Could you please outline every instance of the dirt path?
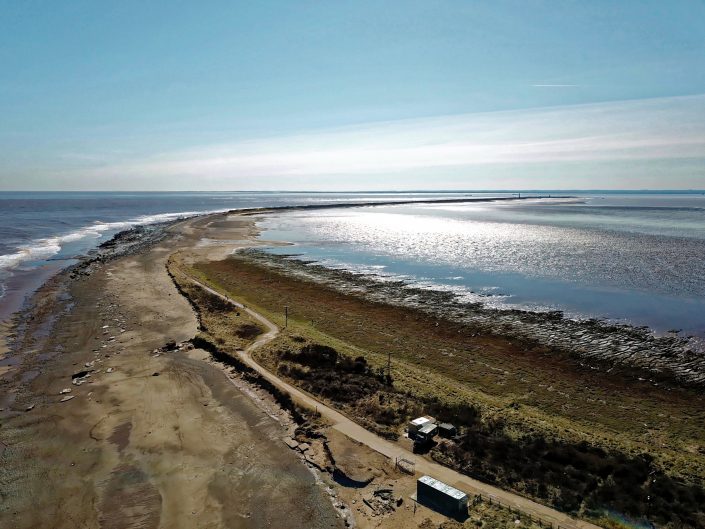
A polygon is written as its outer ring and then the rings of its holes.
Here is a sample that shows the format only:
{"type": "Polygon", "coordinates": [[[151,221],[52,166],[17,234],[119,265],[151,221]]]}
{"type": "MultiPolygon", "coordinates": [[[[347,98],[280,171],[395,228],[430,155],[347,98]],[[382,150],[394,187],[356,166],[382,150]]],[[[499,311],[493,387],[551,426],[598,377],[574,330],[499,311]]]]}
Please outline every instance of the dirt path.
{"type": "Polygon", "coordinates": [[[451,469],[419,457],[403,447],[388,441],[365,429],[346,416],[276,376],[254,360],[251,355],[252,351],[274,339],[279,333],[279,327],[260,314],[225,295],[190,277],[194,284],[242,310],[266,327],[267,331],[255,342],[239,353],[242,361],[255,370],[277,387],[289,393],[296,403],[315,410],[330,423],[334,429],[393,460],[397,458],[404,458],[415,462],[415,468],[418,473],[427,474],[466,492],[488,498],[557,527],[567,529],[600,529],[595,525],[572,517],[526,498],[479,481],[459,473],[451,469]]]}

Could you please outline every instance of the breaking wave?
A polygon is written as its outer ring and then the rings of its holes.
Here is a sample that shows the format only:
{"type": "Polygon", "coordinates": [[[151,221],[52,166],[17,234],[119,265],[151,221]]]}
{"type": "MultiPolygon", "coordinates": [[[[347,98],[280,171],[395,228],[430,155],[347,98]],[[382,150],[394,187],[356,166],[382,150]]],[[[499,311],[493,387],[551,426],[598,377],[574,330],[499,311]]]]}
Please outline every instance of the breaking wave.
{"type": "Polygon", "coordinates": [[[140,225],[153,224],[208,213],[213,213],[227,210],[216,210],[212,211],[190,211],[138,216],[124,221],[110,222],[97,221],[93,223],[62,235],[36,239],[24,245],[18,246],[14,252],[0,256],[0,299],[5,294],[6,288],[2,280],[8,278],[13,269],[17,269],[27,264],[50,259],[60,253],[63,247],[69,243],[91,238],[98,239],[109,233],[114,233],[140,225]]]}

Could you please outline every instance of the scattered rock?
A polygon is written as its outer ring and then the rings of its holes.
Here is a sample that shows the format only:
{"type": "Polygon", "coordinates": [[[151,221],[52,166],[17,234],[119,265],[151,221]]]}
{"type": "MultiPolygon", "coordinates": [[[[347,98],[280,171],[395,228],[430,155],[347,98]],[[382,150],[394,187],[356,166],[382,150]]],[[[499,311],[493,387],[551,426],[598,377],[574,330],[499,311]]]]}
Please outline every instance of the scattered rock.
{"type": "Polygon", "coordinates": [[[70,388],[65,388],[60,391],[59,394],[66,394],[71,392],[73,390],[70,388]]]}
{"type": "Polygon", "coordinates": [[[91,375],[92,370],[83,370],[85,371],[80,371],[72,375],[72,384],[78,386],[86,382],[91,375]]]}
{"type": "Polygon", "coordinates": [[[155,377],[160,375],[160,374],[159,372],[155,372],[151,375],[154,376],[155,376],[155,377]]]}
{"type": "Polygon", "coordinates": [[[373,492],[374,496],[376,496],[386,501],[388,501],[392,499],[393,494],[393,490],[391,489],[378,489],[373,492]]]}
{"type": "Polygon", "coordinates": [[[59,401],[61,402],[65,402],[70,400],[76,397],[74,396],[76,395],[68,395],[64,397],[59,401]]]}

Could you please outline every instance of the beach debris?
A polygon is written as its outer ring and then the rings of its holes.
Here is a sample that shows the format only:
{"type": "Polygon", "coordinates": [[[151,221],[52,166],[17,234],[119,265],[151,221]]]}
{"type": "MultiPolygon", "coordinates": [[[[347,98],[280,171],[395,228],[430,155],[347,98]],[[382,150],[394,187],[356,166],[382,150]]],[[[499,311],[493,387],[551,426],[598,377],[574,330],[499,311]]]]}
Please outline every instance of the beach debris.
{"type": "Polygon", "coordinates": [[[393,489],[389,488],[384,488],[386,489],[378,489],[373,492],[373,495],[378,497],[384,500],[391,500],[393,496],[393,489]]]}
{"type": "Polygon", "coordinates": [[[392,487],[386,488],[379,488],[373,491],[371,495],[363,497],[363,501],[372,511],[373,516],[384,515],[393,512],[398,507],[402,505],[403,501],[398,501],[402,498],[395,499],[392,487]]]}
{"type": "Polygon", "coordinates": [[[30,405],[26,408],[26,411],[31,411],[33,408],[34,410],[35,404],[32,404],[30,405]]]}
{"type": "Polygon", "coordinates": [[[104,329],[108,329],[109,327],[109,325],[105,325],[101,327],[104,329]]]}
{"type": "Polygon", "coordinates": [[[91,375],[92,370],[83,370],[85,371],[80,371],[72,375],[72,384],[78,386],[86,382],[91,375]]]}
{"type": "Polygon", "coordinates": [[[112,373],[114,370],[115,369],[111,367],[107,369],[106,372],[107,373],[112,373]]]}
{"type": "Polygon", "coordinates": [[[75,398],[75,395],[66,395],[68,396],[64,396],[60,401],[61,402],[66,402],[75,398]]]}
{"type": "Polygon", "coordinates": [[[191,342],[187,341],[178,343],[172,340],[161,347],[153,350],[152,353],[155,357],[162,353],[166,353],[178,351],[189,350],[194,348],[191,342]]]}
{"type": "Polygon", "coordinates": [[[71,392],[73,390],[70,388],[65,388],[60,391],[59,394],[66,394],[71,392]]]}

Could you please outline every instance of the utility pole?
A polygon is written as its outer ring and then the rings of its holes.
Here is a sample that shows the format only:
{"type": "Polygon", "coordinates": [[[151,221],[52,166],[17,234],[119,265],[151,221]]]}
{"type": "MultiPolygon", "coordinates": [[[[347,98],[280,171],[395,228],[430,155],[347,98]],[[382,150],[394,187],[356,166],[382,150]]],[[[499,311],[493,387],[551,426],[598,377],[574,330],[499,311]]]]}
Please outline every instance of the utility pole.
{"type": "Polygon", "coordinates": [[[391,385],[391,350],[388,350],[388,355],[387,374],[387,383],[391,385]]]}
{"type": "Polygon", "coordinates": [[[288,326],[288,305],[285,305],[284,310],[285,308],[285,328],[289,327],[288,326]]]}

